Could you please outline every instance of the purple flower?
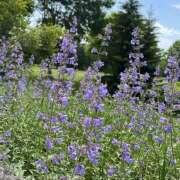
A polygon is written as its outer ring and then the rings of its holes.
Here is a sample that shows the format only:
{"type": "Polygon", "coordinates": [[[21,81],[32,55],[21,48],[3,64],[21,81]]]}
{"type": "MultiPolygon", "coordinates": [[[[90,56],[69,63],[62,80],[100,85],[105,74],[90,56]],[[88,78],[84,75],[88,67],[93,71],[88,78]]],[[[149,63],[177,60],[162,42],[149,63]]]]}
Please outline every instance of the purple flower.
{"type": "Polygon", "coordinates": [[[66,72],[70,75],[73,75],[75,71],[74,68],[66,68],[66,72]]]}
{"type": "Polygon", "coordinates": [[[122,143],[122,147],[123,151],[121,155],[122,155],[122,158],[126,163],[131,164],[135,161],[131,158],[129,150],[129,144],[125,143],[122,143]]]}
{"type": "Polygon", "coordinates": [[[8,159],[7,155],[5,154],[1,154],[0,152],[0,161],[3,161],[8,159]]]}
{"type": "Polygon", "coordinates": [[[4,138],[5,137],[0,136],[0,144],[5,144],[6,142],[4,138]]]}
{"type": "Polygon", "coordinates": [[[172,166],[176,165],[177,162],[176,159],[171,159],[170,161],[171,165],[174,165],[172,166]]]}
{"type": "Polygon", "coordinates": [[[69,145],[68,147],[68,151],[69,155],[72,160],[76,160],[77,158],[77,151],[75,146],[73,145],[69,145]]]}
{"type": "Polygon", "coordinates": [[[61,178],[60,176],[60,180],[68,180],[70,179],[66,176],[62,176],[61,178]]]}
{"type": "Polygon", "coordinates": [[[5,137],[10,137],[12,133],[10,132],[12,131],[8,131],[4,132],[4,134],[5,137]]]}
{"type": "Polygon", "coordinates": [[[112,125],[108,125],[104,127],[103,130],[105,132],[111,132],[113,128],[112,129],[112,125]]]}
{"type": "Polygon", "coordinates": [[[63,97],[59,97],[61,98],[59,99],[61,103],[63,106],[67,106],[68,104],[68,98],[65,96],[61,96],[63,97]]]}
{"type": "Polygon", "coordinates": [[[163,128],[166,133],[171,133],[172,131],[172,126],[171,125],[167,125],[163,127],[163,128]]]}
{"type": "Polygon", "coordinates": [[[47,173],[49,172],[48,168],[46,164],[43,160],[39,160],[35,161],[35,163],[37,172],[42,173],[48,174],[47,173]]]}
{"type": "Polygon", "coordinates": [[[64,114],[65,115],[60,115],[60,121],[63,123],[67,122],[68,118],[68,116],[64,114]]]}
{"type": "Polygon", "coordinates": [[[62,144],[63,140],[63,138],[56,138],[55,143],[58,145],[62,144]]]}
{"type": "Polygon", "coordinates": [[[135,151],[139,151],[141,148],[139,144],[134,144],[133,148],[135,151]]]}
{"type": "Polygon", "coordinates": [[[56,117],[52,117],[51,119],[51,123],[56,123],[58,120],[58,118],[56,117]]]}
{"type": "Polygon", "coordinates": [[[52,139],[50,137],[46,137],[45,143],[48,150],[51,150],[53,147],[52,139]]]}
{"type": "Polygon", "coordinates": [[[98,111],[102,112],[104,109],[104,104],[96,102],[95,105],[95,109],[98,111]]]}
{"type": "Polygon", "coordinates": [[[75,174],[77,175],[84,176],[85,174],[85,169],[83,165],[77,164],[75,168],[75,174]]]}
{"type": "Polygon", "coordinates": [[[111,24],[107,24],[105,28],[105,34],[109,34],[108,35],[112,34],[112,29],[111,24]]]}
{"type": "Polygon", "coordinates": [[[125,152],[125,150],[122,154],[122,158],[126,163],[131,164],[135,161],[131,158],[131,157],[129,153],[130,152],[125,152]]]}
{"type": "Polygon", "coordinates": [[[94,119],[93,121],[93,125],[95,128],[100,127],[103,125],[103,120],[101,119],[94,119]]]}
{"type": "Polygon", "coordinates": [[[30,59],[29,60],[29,64],[32,65],[34,64],[34,59],[35,61],[34,55],[31,55],[30,59]]]}
{"type": "Polygon", "coordinates": [[[97,54],[98,52],[97,48],[92,48],[91,53],[93,54],[97,54]]]}
{"type": "Polygon", "coordinates": [[[63,50],[64,48],[64,50],[68,49],[69,41],[68,37],[66,35],[63,39],[61,46],[63,50]]]}
{"type": "Polygon", "coordinates": [[[60,157],[58,155],[54,155],[51,159],[52,163],[55,165],[59,165],[60,163],[60,157]]]}
{"type": "Polygon", "coordinates": [[[105,65],[104,64],[103,62],[99,60],[100,61],[96,61],[93,65],[93,66],[95,70],[98,70],[105,65]]]}
{"type": "Polygon", "coordinates": [[[160,144],[162,144],[164,140],[162,137],[156,137],[154,138],[155,142],[156,142],[160,144]]]}
{"type": "Polygon", "coordinates": [[[92,119],[88,117],[87,116],[84,120],[84,125],[87,129],[88,128],[91,126],[91,121],[92,119]]]}
{"type": "Polygon", "coordinates": [[[18,85],[18,90],[21,95],[24,91],[25,91],[27,83],[27,81],[25,77],[23,77],[19,80],[18,85]]]}
{"type": "Polygon", "coordinates": [[[76,16],[72,18],[74,19],[73,20],[70,30],[70,32],[75,34],[77,31],[78,20],[76,16]]]}
{"type": "Polygon", "coordinates": [[[62,128],[58,126],[53,126],[55,127],[51,127],[51,131],[55,133],[59,132],[63,129],[62,128]]]}
{"type": "Polygon", "coordinates": [[[158,105],[158,109],[159,113],[164,113],[166,108],[164,103],[159,103],[158,105]]]}
{"type": "Polygon", "coordinates": [[[115,145],[119,145],[121,143],[115,138],[112,139],[112,144],[115,145]]]}
{"type": "Polygon", "coordinates": [[[115,173],[116,173],[117,169],[113,167],[110,167],[108,170],[108,176],[112,177],[115,173]]]}
{"type": "Polygon", "coordinates": [[[163,117],[162,118],[161,116],[159,121],[162,123],[168,122],[167,121],[167,119],[163,117]]]}
{"type": "Polygon", "coordinates": [[[39,121],[40,120],[46,121],[48,119],[45,115],[44,113],[38,112],[36,117],[39,121]]]}
{"type": "Polygon", "coordinates": [[[92,89],[88,89],[85,94],[85,99],[88,100],[92,99],[94,92],[92,89]]]}
{"type": "Polygon", "coordinates": [[[100,149],[99,145],[96,144],[92,145],[92,146],[88,148],[87,152],[88,158],[91,163],[95,165],[97,165],[99,161],[98,160],[99,155],[100,153],[100,149]]]}
{"type": "Polygon", "coordinates": [[[102,97],[106,96],[106,95],[108,92],[107,87],[105,85],[101,85],[99,88],[99,95],[102,97]]]}

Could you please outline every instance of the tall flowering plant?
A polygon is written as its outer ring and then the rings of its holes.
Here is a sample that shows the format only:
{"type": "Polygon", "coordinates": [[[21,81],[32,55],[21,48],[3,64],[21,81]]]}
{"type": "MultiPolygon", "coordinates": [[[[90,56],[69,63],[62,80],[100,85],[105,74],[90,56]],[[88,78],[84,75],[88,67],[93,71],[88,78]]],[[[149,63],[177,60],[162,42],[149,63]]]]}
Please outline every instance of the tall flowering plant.
{"type": "Polygon", "coordinates": [[[40,75],[35,81],[29,80],[26,84],[27,72],[26,68],[31,69],[34,60],[33,55],[30,59],[29,65],[24,65],[23,60],[23,54],[19,45],[11,47],[4,39],[0,49],[0,67],[2,67],[0,72],[2,89],[0,100],[4,103],[0,108],[0,120],[1,124],[0,131],[0,161],[8,159],[11,165],[15,163],[18,169],[22,168],[22,175],[31,179],[127,179],[178,179],[180,174],[179,147],[179,126],[178,119],[174,117],[174,107],[177,102],[178,96],[176,85],[179,75],[179,67],[177,61],[174,57],[170,57],[165,72],[166,77],[161,90],[161,78],[158,66],[157,68],[151,90],[147,83],[149,76],[147,73],[143,73],[142,68],[147,65],[141,52],[140,33],[140,28],[135,28],[132,33],[132,50],[129,55],[129,68],[120,74],[120,79],[119,90],[112,96],[108,93],[107,86],[101,82],[101,69],[103,66],[102,58],[107,55],[107,50],[112,31],[110,24],[106,27],[104,33],[98,36],[101,42],[101,48],[92,48],[91,52],[95,58],[94,63],[89,67],[85,73],[79,89],[74,90],[74,80],[78,60],[77,55],[77,44],[76,40],[78,19],[75,17],[71,28],[59,42],[59,49],[57,53],[50,58],[43,61],[40,75]]]}

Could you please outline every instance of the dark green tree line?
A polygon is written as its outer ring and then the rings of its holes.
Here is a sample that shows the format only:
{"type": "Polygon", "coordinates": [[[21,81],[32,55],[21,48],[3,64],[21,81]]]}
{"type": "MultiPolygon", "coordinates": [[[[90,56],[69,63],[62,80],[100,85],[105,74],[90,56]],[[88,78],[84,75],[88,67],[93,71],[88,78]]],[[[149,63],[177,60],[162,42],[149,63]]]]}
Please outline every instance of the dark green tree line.
{"type": "MultiPolygon", "coordinates": [[[[158,63],[160,63],[160,59],[156,29],[153,18],[146,18],[140,13],[140,9],[141,5],[138,0],[129,0],[124,3],[119,11],[107,17],[107,23],[111,23],[113,32],[112,34],[112,38],[110,43],[110,47],[108,49],[108,57],[104,61],[105,64],[104,71],[111,75],[104,78],[106,82],[111,85],[113,90],[117,83],[118,85],[119,79],[119,74],[127,68],[129,63],[129,54],[132,50],[131,41],[131,33],[135,27],[139,27],[141,30],[141,42],[142,46],[141,50],[144,55],[144,60],[147,61],[148,66],[142,70],[147,72],[152,76],[154,71],[158,63]]],[[[92,42],[93,46],[97,43],[92,42]]]]}
{"type": "Polygon", "coordinates": [[[168,53],[170,56],[176,56],[177,58],[177,60],[178,58],[180,62],[180,40],[176,40],[178,41],[175,41],[171,47],[169,48],[168,53]]]}

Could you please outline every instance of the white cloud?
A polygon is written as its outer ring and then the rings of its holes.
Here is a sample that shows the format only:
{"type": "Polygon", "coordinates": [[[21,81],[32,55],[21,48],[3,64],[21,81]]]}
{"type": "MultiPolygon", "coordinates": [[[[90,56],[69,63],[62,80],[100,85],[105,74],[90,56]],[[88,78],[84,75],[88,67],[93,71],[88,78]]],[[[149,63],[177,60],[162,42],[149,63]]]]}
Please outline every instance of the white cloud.
{"type": "Polygon", "coordinates": [[[176,30],[177,29],[167,27],[163,25],[158,22],[157,21],[156,25],[159,37],[159,47],[164,49],[168,49],[175,41],[180,39],[180,31],[176,30]]]}
{"type": "Polygon", "coordinates": [[[172,7],[173,7],[180,10],[180,3],[172,5],[172,7]]]}

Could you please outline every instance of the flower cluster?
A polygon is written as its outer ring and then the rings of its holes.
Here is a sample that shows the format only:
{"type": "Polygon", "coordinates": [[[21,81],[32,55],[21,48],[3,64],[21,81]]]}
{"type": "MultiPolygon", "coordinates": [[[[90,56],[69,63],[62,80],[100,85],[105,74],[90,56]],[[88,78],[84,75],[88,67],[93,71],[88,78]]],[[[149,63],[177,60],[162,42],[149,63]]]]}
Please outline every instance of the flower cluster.
{"type": "Polygon", "coordinates": [[[34,57],[30,57],[28,65],[24,65],[23,54],[19,43],[11,49],[5,39],[1,42],[0,55],[0,67],[2,67],[0,72],[2,88],[0,96],[0,100],[8,107],[6,111],[1,112],[4,107],[0,108],[0,114],[2,126],[0,129],[0,160],[6,160],[9,156],[9,162],[13,163],[15,162],[22,163],[23,175],[31,179],[135,179],[178,179],[180,173],[179,148],[180,143],[179,124],[177,119],[174,115],[174,107],[177,97],[176,83],[179,77],[179,65],[174,57],[170,57],[165,71],[166,79],[162,82],[161,80],[159,67],[157,67],[151,88],[147,84],[150,77],[148,73],[143,73],[142,68],[147,65],[141,52],[140,29],[136,28],[133,30],[131,43],[132,47],[132,51],[129,55],[129,66],[125,71],[120,74],[120,82],[118,91],[112,96],[108,93],[107,85],[102,83],[101,79],[102,75],[101,70],[104,64],[102,58],[108,55],[107,50],[111,36],[112,30],[110,24],[105,27],[104,33],[98,36],[101,43],[99,48],[92,48],[91,52],[96,60],[92,64],[86,71],[78,89],[74,88],[74,78],[76,74],[76,68],[78,61],[77,51],[79,46],[76,41],[77,29],[77,20],[75,17],[70,29],[59,42],[59,51],[54,55],[43,61],[40,74],[38,78],[34,80],[30,79],[27,75],[33,65],[34,57]],[[9,102],[5,103],[4,99],[9,102]]]}

